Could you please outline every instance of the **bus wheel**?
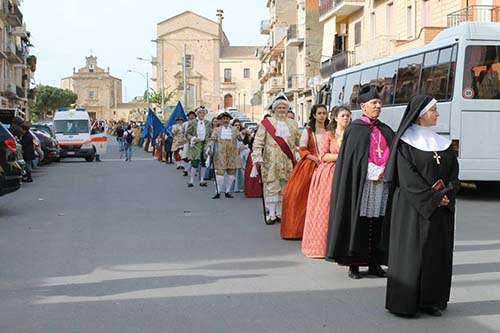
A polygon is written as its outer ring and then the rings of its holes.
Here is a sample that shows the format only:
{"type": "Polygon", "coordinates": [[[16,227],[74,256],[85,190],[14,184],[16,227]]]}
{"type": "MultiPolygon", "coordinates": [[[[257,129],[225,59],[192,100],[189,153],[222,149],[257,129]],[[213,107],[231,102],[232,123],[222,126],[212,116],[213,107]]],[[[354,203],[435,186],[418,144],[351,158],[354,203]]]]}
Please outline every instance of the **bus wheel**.
{"type": "Polygon", "coordinates": [[[94,156],[89,156],[91,157],[87,157],[85,158],[86,162],[93,162],[94,158],[94,156]]]}

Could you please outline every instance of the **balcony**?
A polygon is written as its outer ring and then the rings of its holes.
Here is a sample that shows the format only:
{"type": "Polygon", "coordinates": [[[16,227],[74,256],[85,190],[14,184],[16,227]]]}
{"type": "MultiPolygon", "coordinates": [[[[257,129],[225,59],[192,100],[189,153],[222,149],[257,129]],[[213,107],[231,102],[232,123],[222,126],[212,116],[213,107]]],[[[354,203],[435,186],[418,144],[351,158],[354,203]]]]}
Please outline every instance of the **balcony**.
{"type": "Polygon", "coordinates": [[[6,19],[9,24],[15,27],[20,26],[22,26],[23,22],[23,16],[18,6],[13,4],[12,3],[7,1],[3,1],[4,5],[2,9],[4,13],[6,19]]]}
{"type": "Polygon", "coordinates": [[[291,75],[287,77],[287,87],[286,91],[289,92],[298,92],[303,91],[305,87],[305,83],[304,76],[303,74],[294,74],[296,75],[291,75]]]}
{"type": "Polygon", "coordinates": [[[447,23],[448,27],[453,27],[458,25],[463,22],[475,21],[476,22],[500,22],[500,6],[474,5],[476,6],[470,6],[454,12],[450,13],[447,17],[447,23]]]}
{"type": "Polygon", "coordinates": [[[24,22],[22,26],[14,27],[12,28],[11,33],[14,36],[18,37],[27,38],[28,36],[28,32],[27,34],[25,23],[24,25],[24,22]]]}
{"type": "Polygon", "coordinates": [[[13,45],[15,44],[7,44],[6,48],[5,48],[4,52],[7,56],[7,59],[10,63],[15,64],[21,64],[24,62],[23,61],[22,57],[19,56],[19,52],[15,46],[13,45]]]}
{"type": "Polygon", "coordinates": [[[355,64],[355,53],[352,51],[346,51],[336,50],[333,56],[327,60],[322,62],[320,66],[320,73],[323,78],[327,78],[334,73],[352,66],[355,64]]]}
{"type": "Polygon", "coordinates": [[[303,44],[304,43],[305,29],[305,25],[303,24],[293,24],[288,27],[287,32],[287,41],[286,45],[289,46],[299,46],[303,44]]]}
{"type": "Polygon", "coordinates": [[[348,16],[363,8],[365,4],[364,0],[320,0],[320,6],[319,11],[320,17],[319,21],[322,22],[331,16],[334,15],[342,17],[348,16]]]}
{"type": "Polygon", "coordinates": [[[16,94],[16,90],[15,86],[11,85],[12,84],[8,84],[4,87],[6,88],[2,91],[0,91],[0,95],[6,98],[11,99],[15,99],[17,95],[16,94]]]}
{"type": "Polygon", "coordinates": [[[264,89],[263,89],[265,93],[276,93],[282,91],[285,87],[283,77],[279,76],[281,77],[273,77],[266,81],[264,85],[264,89]]]}
{"type": "Polygon", "coordinates": [[[261,21],[260,30],[260,34],[263,35],[269,35],[270,33],[270,20],[263,20],[261,21]]]}

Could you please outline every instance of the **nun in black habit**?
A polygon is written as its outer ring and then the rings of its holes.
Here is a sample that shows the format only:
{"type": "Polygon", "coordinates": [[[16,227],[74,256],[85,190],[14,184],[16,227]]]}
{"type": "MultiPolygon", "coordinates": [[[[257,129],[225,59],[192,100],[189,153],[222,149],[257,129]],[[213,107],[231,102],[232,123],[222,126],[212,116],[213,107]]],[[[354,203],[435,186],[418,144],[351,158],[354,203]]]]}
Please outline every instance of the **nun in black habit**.
{"type": "Polygon", "coordinates": [[[363,115],[358,119],[354,120],[345,131],[337,163],[333,182],[327,241],[326,260],[330,260],[349,267],[348,276],[354,279],[362,278],[358,266],[369,266],[368,274],[383,278],[387,275],[379,265],[387,263],[387,241],[388,225],[385,221],[386,208],[389,194],[389,185],[383,181],[384,169],[389,157],[389,150],[394,134],[390,127],[378,119],[381,113],[382,101],[376,89],[368,84],[360,88],[359,100],[363,115]]]}
{"type": "Polygon", "coordinates": [[[436,101],[432,96],[420,95],[412,98],[407,107],[391,148],[391,154],[386,167],[385,180],[391,183],[394,188],[391,217],[386,308],[393,313],[412,317],[420,311],[439,317],[446,307],[449,299],[451,285],[454,232],[455,198],[459,188],[458,174],[459,168],[457,159],[450,140],[434,132],[431,127],[436,125],[439,115],[436,101]]]}

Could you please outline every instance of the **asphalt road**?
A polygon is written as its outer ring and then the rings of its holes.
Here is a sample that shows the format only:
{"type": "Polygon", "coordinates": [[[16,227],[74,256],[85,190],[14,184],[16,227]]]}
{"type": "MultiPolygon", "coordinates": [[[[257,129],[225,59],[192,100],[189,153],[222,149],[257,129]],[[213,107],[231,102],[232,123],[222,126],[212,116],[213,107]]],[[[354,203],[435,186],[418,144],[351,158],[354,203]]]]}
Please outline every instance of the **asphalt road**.
{"type": "Polygon", "coordinates": [[[500,332],[500,194],[471,193],[461,196],[458,205],[454,278],[451,302],[444,316],[438,319],[424,315],[413,319],[397,318],[384,310],[385,280],[368,278],[356,281],[347,279],[345,269],[328,262],[303,258],[300,251],[300,242],[279,239],[279,226],[267,226],[263,223],[259,199],[246,199],[239,193],[235,199],[210,200],[214,186],[186,188],[186,180],[173,166],[153,161],[150,155],[136,149],[131,163],[119,159],[113,140],[103,163],[88,163],[78,160],[70,160],[36,169],[34,183],[24,185],[20,191],[0,198],[0,333],[37,332],[368,332],[500,332]]]}

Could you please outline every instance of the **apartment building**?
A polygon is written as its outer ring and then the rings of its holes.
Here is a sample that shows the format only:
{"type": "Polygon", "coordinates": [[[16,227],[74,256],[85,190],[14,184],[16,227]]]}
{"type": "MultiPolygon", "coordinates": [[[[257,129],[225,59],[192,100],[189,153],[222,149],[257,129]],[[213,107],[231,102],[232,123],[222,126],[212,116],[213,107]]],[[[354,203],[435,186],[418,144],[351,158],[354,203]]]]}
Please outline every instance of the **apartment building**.
{"type": "Polygon", "coordinates": [[[223,10],[217,10],[217,22],[189,11],[184,12],[158,23],[157,28],[157,55],[153,70],[157,91],[164,89],[176,92],[175,98],[168,103],[174,105],[180,100],[186,109],[192,110],[199,105],[203,105],[214,111],[229,107],[236,107],[247,113],[251,112],[251,99],[255,92],[259,90],[258,72],[260,68],[260,61],[255,57],[260,47],[256,46],[231,46],[229,41],[223,29],[223,10]]]}
{"type": "Polygon", "coordinates": [[[78,95],[77,105],[86,109],[93,119],[104,119],[108,120],[115,119],[117,108],[122,102],[122,80],[118,78],[111,76],[109,68],[105,69],[98,67],[97,62],[97,57],[91,55],[86,58],[85,66],[77,70],[73,67],[73,75],[62,79],[61,82],[61,88],[70,90],[78,95]]]}
{"type": "Polygon", "coordinates": [[[28,98],[33,96],[33,90],[30,90],[30,81],[34,81],[34,72],[36,69],[36,57],[29,56],[30,40],[30,33],[26,30],[26,26],[24,22],[19,0],[0,0],[0,114],[14,114],[29,118],[28,107],[28,98]]]}
{"type": "Polygon", "coordinates": [[[319,4],[317,0],[297,0],[295,6],[297,22],[288,26],[285,45],[285,74],[286,78],[284,91],[291,102],[296,115],[297,121],[302,124],[307,122],[310,110],[314,102],[313,90],[314,86],[314,78],[319,75],[320,64],[318,60],[321,56],[322,48],[321,42],[323,24],[319,22],[319,4]]]}
{"type": "MultiPolygon", "coordinates": [[[[261,70],[259,73],[259,79],[262,86],[262,105],[266,105],[272,100],[275,95],[284,90],[287,84],[285,52],[286,46],[287,35],[289,27],[297,22],[297,14],[296,1],[282,0],[268,0],[266,5],[269,10],[269,19],[261,21],[260,33],[269,36],[267,44],[258,55],[261,62],[261,70]]],[[[296,70],[291,72],[292,76],[296,70]]]]}
{"type": "Polygon", "coordinates": [[[319,21],[324,24],[321,63],[321,74],[325,82],[332,73],[354,65],[363,63],[380,58],[429,43],[439,32],[448,27],[454,26],[464,21],[500,21],[500,0],[347,0],[319,0],[319,21]]]}

